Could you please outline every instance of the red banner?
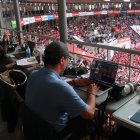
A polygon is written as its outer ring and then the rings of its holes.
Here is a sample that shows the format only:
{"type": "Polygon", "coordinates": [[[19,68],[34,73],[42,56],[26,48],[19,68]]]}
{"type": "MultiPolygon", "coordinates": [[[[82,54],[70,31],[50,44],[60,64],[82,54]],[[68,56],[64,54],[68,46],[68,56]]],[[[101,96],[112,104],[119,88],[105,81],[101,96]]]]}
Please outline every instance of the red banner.
{"type": "Polygon", "coordinates": [[[128,41],[130,41],[130,37],[125,37],[123,38],[117,39],[117,42],[120,43],[128,41]]]}
{"type": "Polygon", "coordinates": [[[58,19],[58,14],[54,14],[54,19],[58,19]]]}
{"type": "Polygon", "coordinates": [[[79,16],[79,12],[72,12],[72,16],[75,17],[75,16],[79,16]]]}
{"type": "MultiPolygon", "coordinates": [[[[78,55],[79,53],[79,57],[80,57],[87,60],[90,61],[94,60],[92,59],[94,58],[98,58],[96,57],[92,54],[91,54],[88,52],[86,52],[78,48],[76,48],[76,54],[78,55]],[[83,54],[85,56],[82,56],[83,54]],[[93,58],[90,58],[91,57],[93,58]],[[81,55],[81,56],[80,56],[80,55],[81,55]]],[[[75,52],[73,50],[73,45],[70,45],[69,43],[68,48],[70,53],[71,53],[75,52]]]]}
{"type": "Polygon", "coordinates": [[[140,13],[140,10],[135,10],[135,13],[140,13]]]}
{"type": "Polygon", "coordinates": [[[114,14],[120,14],[120,11],[114,10],[114,14]]]}
{"type": "Polygon", "coordinates": [[[96,11],[95,10],[94,15],[100,15],[101,13],[101,11],[96,11]]]}
{"type": "Polygon", "coordinates": [[[41,22],[42,20],[41,16],[35,16],[34,19],[35,17],[35,22],[41,22]]]}
{"type": "Polygon", "coordinates": [[[136,11],[134,10],[127,10],[127,13],[134,13],[136,11]]]}

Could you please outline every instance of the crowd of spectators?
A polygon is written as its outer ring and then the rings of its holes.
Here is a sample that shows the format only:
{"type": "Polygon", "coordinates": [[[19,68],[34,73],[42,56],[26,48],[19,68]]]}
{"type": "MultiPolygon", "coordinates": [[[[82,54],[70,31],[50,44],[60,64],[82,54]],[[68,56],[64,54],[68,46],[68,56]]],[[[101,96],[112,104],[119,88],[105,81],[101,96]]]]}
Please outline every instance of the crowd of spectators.
{"type": "MultiPolygon", "coordinates": [[[[138,34],[129,27],[132,25],[139,25],[140,23],[140,16],[130,15],[132,16],[120,15],[119,15],[112,17],[107,16],[103,15],[102,18],[97,17],[99,16],[78,17],[74,19],[69,19],[67,24],[68,28],[68,35],[69,39],[73,39],[73,36],[77,36],[79,39],[87,42],[96,43],[100,43],[107,44],[113,40],[129,36],[131,39],[131,49],[138,50],[139,52],[140,48],[140,38],[138,34]],[[119,30],[114,30],[117,28],[119,30]]],[[[28,31],[46,36],[52,37],[58,39],[60,38],[59,29],[58,23],[56,21],[52,26],[47,23],[43,25],[39,25],[34,28],[32,28],[28,31]]],[[[86,52],[88,52],[92,54],[96,57],[107,60],[107,53],[105,49],[91,48],[87,46],[83,46],[79,45],[77,47],[81,49],[86,52]]],[[[114,55],[111,61],[122,64],[126,64],[128,65],[130,60],[130,56],[126,53],[118,52],[114,52],[114,55]]],[[[120,67],[118,73],[117,79],[128,79],[129,72],[128,68],[121,66],[120,67]]],[[[140,78],[138,77],[139,71],[135,69],[135,71],[133,68],[132,73],[132,77],[133,81],[138,82],[140,82],[140,78]]],[[[133,66],[138,67],[140,67],[140,56],[135,56],[134,54],[133,59],[133,66]]],[[[37,37],[37,42],[42,42],[42,43],[47,45],[51,42],[48,42],[50,41],[43,38],[37,37]]],[[[80,58],[78,59],[78,63],[79,65],[79,61],[81,65],[85,66],[83,62],[85,61],[84,59],[80,58]]],[[[88,61],[86,65],[87,67],[87,64],[91,64],[88,61]]],[[[28,39],[26,35],[25,37],[27,39],[28,39]]]]}
{"type": "MultiPolygon", "coordinates": [[[[114,54],[113,58],[113,62],[129,66],[130,64],[130,55],[128,53],[118,52],[114,54]]],[[[122,83],[128,82],[127,81],[129,77],[129,71],[128,67],[122,66],[120,64],[119,70],[118,68],[117,82],[122,83]],[[120,78],[120,82],[119,80],[120,78]]],[[[139,74],[140,74],[140,70],[132,68],[131,78],[131,82],[132,81],[139,83],[140,83],[140,79],[139,74]]],[[[133,65],[131,66],[138,68],[140,68],[140,56],[136,55],[133,55],[133,65]]],[[[137,48],[138,51],[140,51],[140,47],[139,49],[137,48]]]]}

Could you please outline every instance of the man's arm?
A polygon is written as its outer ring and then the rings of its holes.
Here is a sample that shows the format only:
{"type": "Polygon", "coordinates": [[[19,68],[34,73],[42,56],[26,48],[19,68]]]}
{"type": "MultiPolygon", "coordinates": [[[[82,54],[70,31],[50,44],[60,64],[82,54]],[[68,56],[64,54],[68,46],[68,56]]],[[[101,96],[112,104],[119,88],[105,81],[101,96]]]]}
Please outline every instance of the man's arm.
{"type": "Polygon", "coordinates": [[[75,87],[86,86],[88,86],[87,91],[87,99],[86,103],[88,104],[88,109],[84,112],[80,114],[81,117],[85,119],[92,119],[94,116],[95,111],[96,107],[95,101],[96,97],[97,92],[98,94],[99,87],[95,84],[91,84],[91,81],[89,79],[85,78],[80,78],[82,79],[73,80],[68,82],[69,84],[75,87]]]}
{"type": "Polygon", "coordinates": [[[67,82],[72,86],[77,87],[86,86],[90,85],[92,83],[89,79],[85,78],[79,78],[81,79],[72,80],[67,82]]]}
{"type": "Polygon", "coordinates": [[[88,88],[87,89],[87,94],[88,98],[87,96],[87,102],[86,102],[88,105],[89,106],[87,110],[81,114],[81,117],[85,119],[92,119],[94,117],[96,106],[95,99],[96,101],[96,94],[98,93],[99,87],[98,86],[94,84],[90,84],[88,88]]]}
{"type": "Polygon", "coordinates": [[[96,106],[95,100],[96,98],[96,94],[98,93],[99,87],[98,86],[94,84],[90,84],[87,90],[87,94],[88,98],[87,96],[87,102],[86,102],[88,105],[89,106],[87,110],[84,112],[80,114],[82,118],[87,119],[92,119],[94,117],[96,106]]]}

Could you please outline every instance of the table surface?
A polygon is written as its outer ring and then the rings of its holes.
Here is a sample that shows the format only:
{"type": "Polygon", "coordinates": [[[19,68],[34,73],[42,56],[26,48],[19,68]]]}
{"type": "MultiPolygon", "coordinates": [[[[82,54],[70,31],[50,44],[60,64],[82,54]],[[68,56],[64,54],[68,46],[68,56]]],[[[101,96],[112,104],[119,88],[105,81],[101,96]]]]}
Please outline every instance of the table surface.
{"type": "Polygon", "coordinates": [[[107,104],[106,109],[107,112],[112,113],[117,110],[121,107],[132,99],[137,95],[137,92],[133,92],[135,93],[130,94],[125,97],[124,97],[121,99],[117,101],[115,100],[112,101],[107,104]]]}
{"type": "MultiPolygon", "coordinates": [[[[121,98],[123,99],[117,100],[119,101],[114,100],[110,102],[106,105],[106,111],[110,113],[112,113],[118,109],[132,99],[137,95],[137,92],[135,92],[131,94],[126,96],[126,97],[121,98]]],[[[108,92],[106,92],[100,96],[96,97],[96,105],[98,106],[103,102],[105,101],[108,95],[108,92]]],[[[75,89],[75,90],[80,97],[85,101],[86,101],[87,95],[87,93],[76,88],[75,89]]],[[[89,77],[89,74],[85,74],[80,77],[86,78],[89,77]]]]}
{"type": "Polygon", "coordinates": [[[116,122],[121,125],[138,133],[140,133],[140,123],[136,123],[130,120],[129,117],[133,115],[135,113],[140,109],[140,94],[137,94],[137,95],[123,106],[119,109],[113,113],[113,117],[116,122]]]}
{"type": "MultiPolygon", "coordinates": [[[[118,109],[129,101],[134,98],[137,94],[135,91],[133,94],[127,95],[128,96],[121,98],[123,99],[117,100],[119,101],[114,100],[108,103],[106,107],[106,111],[110,113],[112,113],[118,109]]],[[[96,99],[96,105],[98,106],[103,102],[105,101],[108,95],[108,92],[105,93],[100,96],[97,96],[96,99]]],[[[77,88],[75,88],[75,90],[80,97],[85,101],[86,101],[87,97],[87,93],[84,91],[82,91],[77,88]]]]}
{"type": "MultiPolygon", "coordinates": [[[[107,92],[105,93],[100,96],[96,96],[96,105],[99,106],[104,100],[105,102],[106,97],[107,99],[108,93],[107,92]]],[[[87,97],[87,92],[81,90],[77,88],[75,88],[75,90],[80,97],[85,101],[86,101],[87,97]]]]}

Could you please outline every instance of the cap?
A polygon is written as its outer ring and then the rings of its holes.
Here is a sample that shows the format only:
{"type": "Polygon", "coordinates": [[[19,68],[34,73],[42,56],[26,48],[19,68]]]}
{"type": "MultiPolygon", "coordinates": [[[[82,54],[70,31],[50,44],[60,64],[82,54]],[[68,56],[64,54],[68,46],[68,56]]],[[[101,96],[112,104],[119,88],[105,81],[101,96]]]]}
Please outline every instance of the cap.
{"type": "Polygon", "coordinates": [[[55,41],[51,43],[46,47],[46,48],[44,52],[44,56],[50,55],[54,55],[55,57],[58,56],[58,57],[65,56],[69,56],[69,53],[67,45],[64,43],[59,41],[55,41]]]}

